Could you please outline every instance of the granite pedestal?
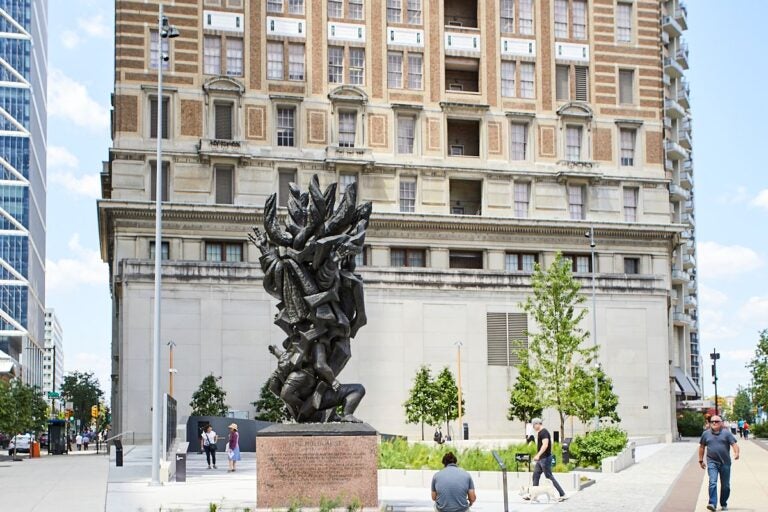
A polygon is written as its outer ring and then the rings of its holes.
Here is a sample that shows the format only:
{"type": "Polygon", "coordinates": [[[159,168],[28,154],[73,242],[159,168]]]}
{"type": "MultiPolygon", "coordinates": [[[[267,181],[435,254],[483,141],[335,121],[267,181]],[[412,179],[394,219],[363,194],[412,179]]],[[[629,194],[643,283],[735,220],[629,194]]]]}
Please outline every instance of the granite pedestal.
{"type": "Polygon", "coordinates": [[[259,431],[256,440],[257,508],[286,507],[299,504],[305,507],[319,507],[321,499],[338,500],[340,507],[355,503],[365,507],[378,507],[378,438],[375,429],[364,423],[334,423],[330,424],[295,424],[275,425],[259,431]]]}

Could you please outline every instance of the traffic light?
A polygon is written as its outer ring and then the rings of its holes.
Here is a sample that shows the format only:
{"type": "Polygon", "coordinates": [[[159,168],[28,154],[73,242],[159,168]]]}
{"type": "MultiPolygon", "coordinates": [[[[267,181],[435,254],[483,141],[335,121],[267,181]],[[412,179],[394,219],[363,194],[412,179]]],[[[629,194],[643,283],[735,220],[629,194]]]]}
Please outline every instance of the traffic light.
{"type": "Polygon", "coordinates": [[[93,418],[97,418],[99,414],[99,406],[97,405],[93,405],[91,409],[91,415],[93,418]]]}

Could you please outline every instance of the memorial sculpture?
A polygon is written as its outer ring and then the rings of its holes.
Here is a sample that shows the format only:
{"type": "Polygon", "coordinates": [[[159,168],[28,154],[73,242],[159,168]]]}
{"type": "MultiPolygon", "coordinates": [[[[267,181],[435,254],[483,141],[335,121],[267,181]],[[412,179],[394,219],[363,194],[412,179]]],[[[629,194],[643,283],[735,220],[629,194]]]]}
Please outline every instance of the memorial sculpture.
{"type": "Polygon", "coordinates": [[[362,278],[355,272],[355,256],[362,252],[372,206],[368,202],[357,206],[357,183],[347,185],[336,209],[337,186],[334,182],[322,192],[315,174],[310,181],[307,192],[301,192],[297,184],[291,183],[284,226],[279,221],[277,211],[277,194],[271,194],[264,206],[264,233],[255,226],[248,239],[261,251],[260,262],[264,275],[264,289],[279,301],[275,323],[286,335],[281,347],[270,346],[269,350],[277,359],[277,367],[269,379],[269,389],[284,401],[294,419],[300,423],[323,422],[361,422],[353,414],[366,392],[362,384],[342,384],[337,378],[351,357],[351,340],[366,323],[362,278]]]}

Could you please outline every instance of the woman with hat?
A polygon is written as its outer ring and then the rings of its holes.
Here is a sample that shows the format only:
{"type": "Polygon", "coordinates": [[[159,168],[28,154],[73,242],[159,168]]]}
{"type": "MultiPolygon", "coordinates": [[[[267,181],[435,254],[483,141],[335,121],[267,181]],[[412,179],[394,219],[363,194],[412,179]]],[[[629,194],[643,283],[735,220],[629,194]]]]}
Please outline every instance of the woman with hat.
{"type": "Polygon", "coordinates": [[[227,446],[227,452],[229,468],[227,472],[234,472],[236,468],[235,467],[237,461],[241,460],[239,444],[239,438],[238,427],[236,423],[231,423],[228,427],[230,431],[227,446]]]}

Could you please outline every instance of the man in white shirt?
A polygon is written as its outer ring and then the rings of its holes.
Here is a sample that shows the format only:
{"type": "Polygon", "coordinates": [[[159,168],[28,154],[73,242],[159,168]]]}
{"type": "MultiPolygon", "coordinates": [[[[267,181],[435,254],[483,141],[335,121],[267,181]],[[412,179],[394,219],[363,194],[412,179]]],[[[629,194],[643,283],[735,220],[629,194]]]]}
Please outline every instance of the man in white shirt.
{"type": "Polygon", "coordinates": [[[75,439],[76,443],[77,451],[81,451],[82,447],[82,443],[83,439],[81,434],[78,433],[75,439]]]}

